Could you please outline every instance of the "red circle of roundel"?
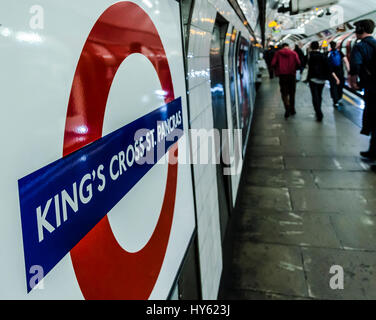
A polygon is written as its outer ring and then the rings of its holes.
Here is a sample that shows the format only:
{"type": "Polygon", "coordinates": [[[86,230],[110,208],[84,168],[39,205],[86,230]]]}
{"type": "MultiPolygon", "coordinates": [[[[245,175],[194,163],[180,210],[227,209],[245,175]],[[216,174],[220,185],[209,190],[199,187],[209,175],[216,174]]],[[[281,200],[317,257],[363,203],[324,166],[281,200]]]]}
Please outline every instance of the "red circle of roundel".
{"type": "MultiPolygon", "coordinates": [[[[147,57],[153,65],[158,75],[163,90],[167,92],[165,102],[168,103],[174,99],[174,90],[166,54],[157,30],[150,18],[142,8],[132,2],[120,2],[111,6],[102,14],[93,27],[83,48],[74,77],[67,113],[64,141],[64,156],[102,137],[102,129],[107,100],[112,82],[120,65],[130,54],[139,53],[147,57]],[[87,132],[84,136],[77,127],[87,126],[87,132]]],[[[169,161],[165,194],[158,222],[148,243],[143,249],[135,253],[127,252],[119,245],[114,236],[106,215],[70,252],[75,273],[80,287],[85,299],[148,299],[159,275],[167,248],[173,216],[177,183],[177,161],[169,161]]],[[[169,151],[169,160],[176,159],[178,151],[176,146],[169,151]]]]}

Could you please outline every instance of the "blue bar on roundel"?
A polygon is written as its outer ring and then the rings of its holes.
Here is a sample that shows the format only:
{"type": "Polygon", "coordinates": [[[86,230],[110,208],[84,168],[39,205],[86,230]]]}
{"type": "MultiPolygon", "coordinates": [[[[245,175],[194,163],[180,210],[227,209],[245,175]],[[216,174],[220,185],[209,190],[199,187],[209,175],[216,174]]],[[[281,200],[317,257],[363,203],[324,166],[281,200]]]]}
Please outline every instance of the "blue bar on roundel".
{"type": "Polygon", "coordinates": [[[75,152],[48,165],[18,180],[27,287],[29,293],[32,289],[31,278],[36,266],[40,266],[45,276],[144,176],[167,152],[183,134],[182,103],[180,97],[173,101],[134,121],[75,152]]]}

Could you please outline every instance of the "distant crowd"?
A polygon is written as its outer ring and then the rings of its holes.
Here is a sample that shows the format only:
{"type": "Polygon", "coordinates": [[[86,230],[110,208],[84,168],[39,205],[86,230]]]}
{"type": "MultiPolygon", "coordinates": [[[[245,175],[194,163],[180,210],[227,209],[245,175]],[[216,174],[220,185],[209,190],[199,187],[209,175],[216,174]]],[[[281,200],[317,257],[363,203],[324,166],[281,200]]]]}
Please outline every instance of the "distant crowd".
{"type": "Polygon", "coordinates": [[[296,114],[295,98],[296,88],[296,83],[302,79],[303,71],[308,67],[307,78],[303,80],[309,85],[312,97],[313,108],[318,122],[322,122],[324,117],[322,110],[322,96],[325,83],[329,80],[331,97],[333,101],[333,107],[337,109],[342,102],[343,92],[345,84],[345,69],[348,76],[347,80],[350,87],[355,90],[364,89],[364,97],[365,107],[363,115],[363,126],[360,134],[371,136],[369,150],[360,153],[362,157],[376,160],[376,40],[373,36],[376,24],[371,20],[362,20],[355,23],[355,33],[358,40],[351,52],[350,60],[340,51],[336,42],[330,42],[330,52],[323,52],[319,42],[315,41],[311,42],[306,56],[303,52],[300,45],[296,45],[293,50],[287,42],[277,48],[270,46],[264,53],[264,58],[268,68],[270,78],[279,77],[280,90],[285,109],[285,119],[296,114]]]}

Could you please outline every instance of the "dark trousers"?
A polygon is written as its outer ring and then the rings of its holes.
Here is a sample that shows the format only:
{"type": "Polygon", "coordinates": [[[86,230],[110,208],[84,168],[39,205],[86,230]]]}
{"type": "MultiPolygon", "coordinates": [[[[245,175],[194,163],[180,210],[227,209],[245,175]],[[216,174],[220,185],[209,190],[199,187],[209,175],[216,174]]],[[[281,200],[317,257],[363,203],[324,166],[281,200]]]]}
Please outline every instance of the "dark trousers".
{"type": "Polygon", "coordinates": [[[341,82],[338,86],[337,84],[335,80],[336,79],[331,79],[330,82],[330,89],[331,97],[333,101],[334,104],[336,104],[342,99],[344,86],[344,80],[343,76],[338,76],[341,82]]]}
{"type": "Polygon", "coordinates": [[[323,116],[322,109],[321,111],[322,99],[322,95],[325,84],[318,84],[314,82],[310,81],[309,83],[311,91],[312,96],[312,100],[315,112],[316,112],[316,116],[319,118],[322,118],[323,116]]]}
{"type": "Polygon", "coordinates": [[[365,135],[369,135],[374,131],[376,130],[376,93],[374,89],[365,89],[364,99],[365,105],[365,107],[363,112],[363,116],[362,129],[361,133],[365,135]]]}
{"type": "Polygon", "coordinates": [[[280,74],[279,79],[281,94],[282,98],[286,112],[295,112],[295,105],[296,83],[296,76],[294,75],[281,75],[280,74]]]}
{"type": "Polygon", "coordinates": [[[369,152],[376,154],[376,130],[374,130],[371,132],[371,136],[370,143],[369,152]]]}
{"type": "Polygon", "coordinates": [[[273,79],[274,77],[274,70],[271,65],[268,65],[268,70],[270,79],[273,79]]]}
{"type": "Polygon", "coordinates": [[[367,135],[371,136],[370,140],[370,144],[369,151],[376,154],[376,93],[373,87],[370,89],[365,89],[364,102],[365,100],[365,108],[363,112],[363,125],[361,133],[367,135]]]}

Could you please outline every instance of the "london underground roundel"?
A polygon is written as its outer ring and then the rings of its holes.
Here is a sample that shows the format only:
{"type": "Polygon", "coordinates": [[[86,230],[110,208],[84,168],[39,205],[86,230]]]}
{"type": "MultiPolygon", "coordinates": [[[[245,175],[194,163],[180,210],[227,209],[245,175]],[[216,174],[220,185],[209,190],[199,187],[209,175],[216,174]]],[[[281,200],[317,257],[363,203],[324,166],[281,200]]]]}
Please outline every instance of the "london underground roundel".
{"type": "MultiPolygon", "coordinates": [[[[141,44],[149,49],[152,54],[147,56],[153,65],[157,73],[164,91],[168,93],[165,100],[167,104],[174,99],[174,91],[167,58],[161,40],[153,23],[145,12],[138,5],[128,2],[122,2],[112,6],[103,13],[94,26],[85,44],[77,67],[68,108],[64,145],[64,156],[78,149],[102,136],[103,119],[109,92],[113,79],[120,64],[130,55],[136,53],[141,53],[141,44]],[[98,43],[106,47],[113,54],[113,60],[109,64],[96,58],[96,52],[98,43]],[[76,125],[73,120],[77,114],[81,116],[88,130],[88,134],[84,139],[75,129],[76,125]],[[116,25],[117,30],[109,30],[108,21],[116,25]],[[140,27],[147,29],[148,34],[136,30],[140,27]],[[90,95],[85,94],[90,91],[90,95]]],[[[114,237],[106,215],[71,251],[71,255],[76,275],[85,298],[92,299],[104,298],[115,299],[144,299],[148,298],[153,288],[158,276],[166,250],[173,217],[177,180],[177,164],[169,165],[165,194],[159,220],[152,236],[147,245],[137,253],[129,253],[122,249],[114,237]]],[[[169,154],[177,153],[177,147],[169,154]]]]}
{"type": "MultiPolygon", "coordinates": [[[[75,72],[68,105],[65,128],[63,158],[19,180],[19,191],[26,271],[34,265],[41,265],[47,274],[69,252],[75,273],[82,295],[87,299],[148,299],[158,279],[167,252],[174,214],[178,181],[178,141],[183,134],[182,107],[181,98],[175,99],[173,83],[167,56],[158,31],[147,13],[134,2],[123,1],[110,6],[96,21],[85,43],[75,72]],[[165,98],[165,105],[102,137],[103,122],[109,93],[116,74],[122,62],[134,53],[142,54],[151,62],[159,79],[165,98]],[[129,252],[121,247],[112,231],[107,214],[145,175],[166,153],[169,160],[162,204],[155,228],[147,244],[136,252],[129,252]],[[156,161],[139,163],[137,159],[149,154],[156,161]],[[142,128],[144,133],[135,138],[137,131],[142,128]],[[160,155],[159,150],[162,145],[166,151],[160,155]]],[[[26,274],[28,291],[33,289],[30,279],[30,275],[26,274]]]]}

